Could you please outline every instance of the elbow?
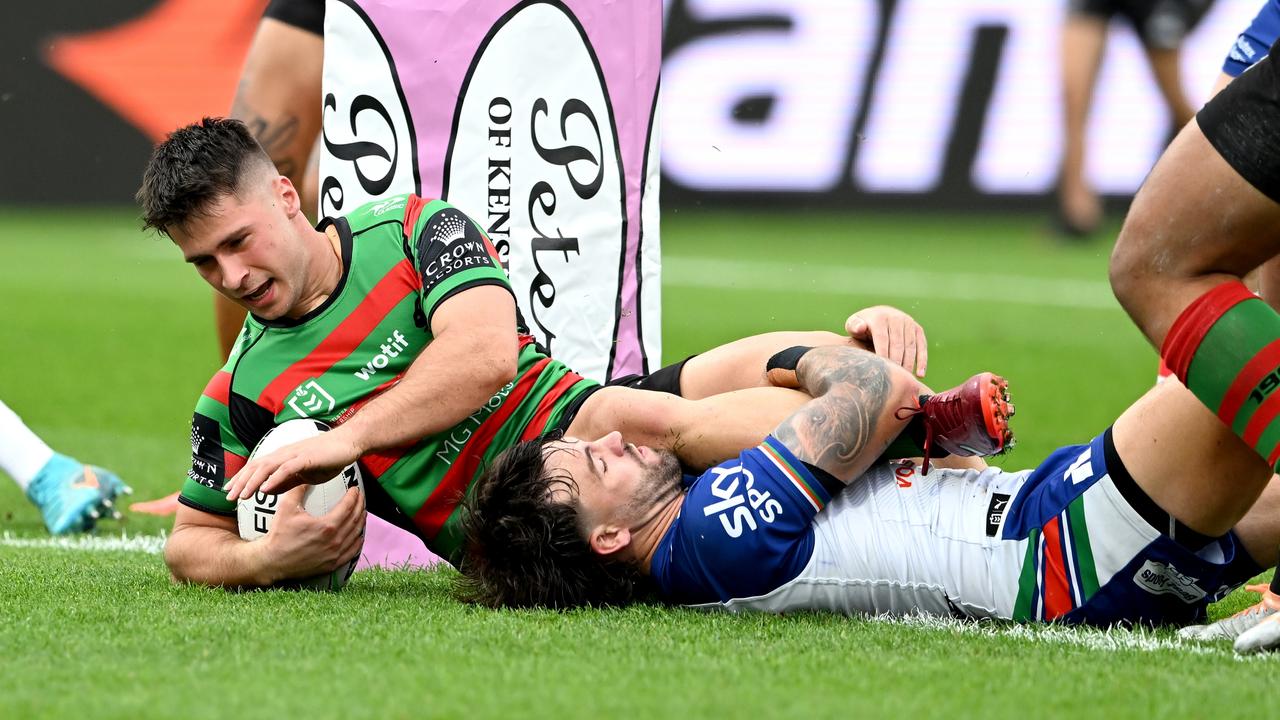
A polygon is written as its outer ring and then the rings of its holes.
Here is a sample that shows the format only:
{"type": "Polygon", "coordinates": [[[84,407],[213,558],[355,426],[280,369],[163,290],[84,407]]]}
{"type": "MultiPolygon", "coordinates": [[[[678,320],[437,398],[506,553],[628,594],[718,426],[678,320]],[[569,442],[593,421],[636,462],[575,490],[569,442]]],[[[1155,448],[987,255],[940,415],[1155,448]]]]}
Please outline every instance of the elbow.
{"type": "Polygon", "coordinates": [[[515,355],[509,358],[499,358],[490,364],[489,382],[487,384],[490,389],[490,396],[515,380],[518,368],[515,355]]]}
{"type": "Polygon", "coordinates": [[[517,377],[519,348],[514,338],[508,336],[500,341],[488,346],[495,349],[485,354],[487,360],[483,364],[483,384],[489,391],[488,395],[491,395],[513,381],[517,377]]]}
{"type": "Polygon", "coordinates": [[[164,548],[164,561],[169,571],[171,580],[175,584],[190,582],[191,578],[187,572],[181,560],[182,554],[177,547],[180,540],[176,544],[177,533],[169,535],[164,548]]]}

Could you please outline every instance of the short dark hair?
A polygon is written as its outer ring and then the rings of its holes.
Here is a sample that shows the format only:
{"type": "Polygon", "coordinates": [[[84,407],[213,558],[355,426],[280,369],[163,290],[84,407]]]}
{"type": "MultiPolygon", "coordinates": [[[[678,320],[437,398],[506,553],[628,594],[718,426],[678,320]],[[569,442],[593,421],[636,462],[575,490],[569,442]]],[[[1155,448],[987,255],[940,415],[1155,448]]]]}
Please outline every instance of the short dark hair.
{"type": "Polygon", "coordinates": [[[584,606],[624,605],[636,599],[638,588],[647,584],[643,575],[634,567],[594,552],[584,536],[575,482],[565,474],[548,475],[545,463],[547,443],[560,438],[558,433],[519,444],[501,453],[476,481],[464,505],[463,528],[467,547],[461,566],[462,575],[457,588],[463,600],[490,607],[541,607],[563,609],[584,606]],[[570,488],[572,500],[558,503],[552,496],[558,485],[570,488]]]}
{"type": "Polygon", "coordinates": [[[167,235],[172,227],[179,227],[190,219],[203,213],[218,198],[238,191],[247,169],[264,163],[272,168],[270,159],[242,121],[233,119],[204,117],[201,121],[178,129],[155,147],[145,167],[141,186],[134,197],[142,208],[143,229],[153,228],[167,235]]]}

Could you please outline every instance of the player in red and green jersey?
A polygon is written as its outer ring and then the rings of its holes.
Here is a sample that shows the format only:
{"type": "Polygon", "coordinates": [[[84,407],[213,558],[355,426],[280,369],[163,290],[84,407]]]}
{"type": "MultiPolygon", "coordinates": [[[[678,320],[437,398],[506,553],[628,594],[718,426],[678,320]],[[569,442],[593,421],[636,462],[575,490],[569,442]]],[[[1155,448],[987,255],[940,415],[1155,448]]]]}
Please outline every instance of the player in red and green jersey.
{"type": "MultiPolygon", "coordinates": [[[[193,464],[165,557],[175,578],[216,585],[262,585],[330,570],[350,558],[358,543],[364,500],[354,490],[325,517],[283,512],[263,542],[241,542],[231,512],[235,498],[325,479],[356,460],[377,480],[366,485],[371,509],[424,538],[430,547],[453,559],[457,557],[456,507],[477,471],[498,451],[554,428],[585,437],[617,427],[633,442],[674,449],[691,468],[709,466],[759,442],[777,421],[807,399],[803,394],[766,385],[762,361],[781,347],[848,342],[833,333],[781,333],[743,341],[610,388],[583,379],[544,355],[520,332],[514,297],[485,236],[463,213],[443,203],[402,196],[381,201],[313,228],[302,215],[297,192],[238,121],[208,119],[176,131],[152,153],[138,196],[146,225],[166,233],[207,283],[252,313],[225,369],[214,378],[199,401],[192,436],[193,464]],[[244,463],[250,450],[273,424],[305,415],[335,424],[332,431],[244,463]]],[[[895,338],[911,334],[901,321],[889,320],[895,338]]]]}
{"type": "MultiPolygon", "coordinates": [[[[509,287],[488,239],[464,214],[446,203],[401,195],[366,206],[343,218],[325,220],[319,227],[336,233],[344,271],[336,289],[325,302],[298,319],[249,317],[227,365],[213,378],[198,401],[192,429],[193,466],[179,502],[206,512],[234,515],[236,505],[226,499],[225,482],[240,469],[252,448],[269,429],[288,419],[305,416],[340,425],[366,401],[397,382],[432,339],[431,320],[440,303],[466,289],[486,285],[509,287]]],[[[458,549],[455,508],[475,473],[493,449],[507,447],[551,428],[583,392],[597,385],[541,353],[528,335],[520,336],[516,378],[463,420],[412,445],[362,457],[367,479],[378,481],[369,496],[392,501],[375,510],[390,514],[422,536],[438,553],[451,558],[458,549]]]]}

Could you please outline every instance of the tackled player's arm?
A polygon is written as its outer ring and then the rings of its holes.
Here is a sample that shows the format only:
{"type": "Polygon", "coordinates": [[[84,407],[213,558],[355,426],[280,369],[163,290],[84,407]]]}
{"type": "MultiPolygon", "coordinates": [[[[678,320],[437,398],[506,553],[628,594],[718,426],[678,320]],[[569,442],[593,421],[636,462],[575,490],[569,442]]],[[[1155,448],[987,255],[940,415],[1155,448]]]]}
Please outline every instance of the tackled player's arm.
{"type": "Polygon", "coordinates": [[[806,350],[797,361],[792,360],[796,384],[813,398],[780,424],[773,434],[801,460],[822,469],[847,484],[867,470],[905,426],[905,420],[897,417],[897,409],[915,406],[921,385],[903,368],[887,362],[883,358],[853,348],[827,346],[806,350]]]}

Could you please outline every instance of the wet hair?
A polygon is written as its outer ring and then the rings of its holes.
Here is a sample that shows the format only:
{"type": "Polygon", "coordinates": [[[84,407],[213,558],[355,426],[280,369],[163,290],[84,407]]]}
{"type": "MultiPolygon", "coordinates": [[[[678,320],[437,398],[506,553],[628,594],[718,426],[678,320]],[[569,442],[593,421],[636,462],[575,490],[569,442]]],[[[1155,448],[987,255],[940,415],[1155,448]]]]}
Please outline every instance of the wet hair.
{"type": "Polygon", "coordinates": [[[501,453],[476,481],[464,505],[463,528],[466,544],[457,590],[462,600],[490,607],[541,607],[563,609],[584,606],[612,606],[628,604],[648,585],[647,577],[625,562],[595,553],[585,538],[586,531],[581,520],[576,483],[565,473],[549,474],[546,467],[547,444],[561,437],[556,433],[518,445],[501,453]],[[570,490],[571,500],[557,503],[552,494],[561,487],[570,490]]]}
{"type": "Polygon", "coordinates": [[[144,170],[142,183],[134,198],[142,208],[143,229],[155,229],[168,235],[170,228],[181,226],[194,217],[202,215],[218,198],[238,192],[249,170],[259,167],[273,167],[271,160],[242,121],[233,119],[204,117],[201,121],[176,130],[154,148],[144,170]]]}

